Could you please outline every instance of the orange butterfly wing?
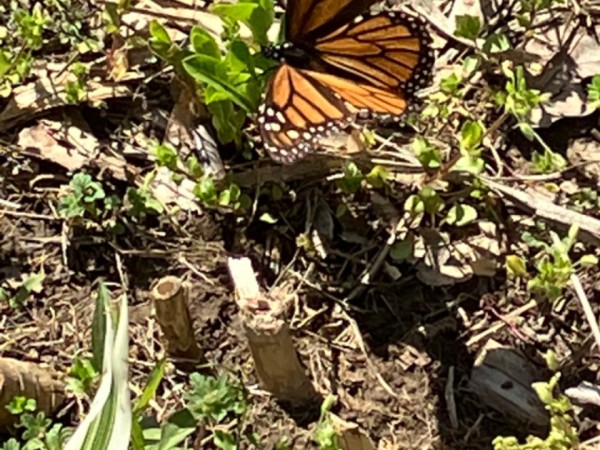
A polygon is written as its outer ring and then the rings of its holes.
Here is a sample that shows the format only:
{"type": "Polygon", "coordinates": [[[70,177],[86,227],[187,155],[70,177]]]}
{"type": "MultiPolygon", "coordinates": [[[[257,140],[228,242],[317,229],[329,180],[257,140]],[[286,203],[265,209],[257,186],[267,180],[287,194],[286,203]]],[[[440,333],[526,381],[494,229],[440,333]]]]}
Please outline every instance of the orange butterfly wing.
{"type": "MultiPolygon", "coordinates": [[[[433,58],[430,47],[431,41],[426,32],[424,21],[402,13],[388,12],[361,16],[312,41],[312,49],[304,49],[310,58],[307,70],[295,68],[285,63],[278,69],[269,83],[265,101],[259,111],[258,124],[261,137],[270,156],[277,161],[290,164],[306,155],[316,147],[318,139],[335,130],[343,129],[354,119],[356,112],[382,118],[398,118],[407,110],[413,92],[430,81],[433,58]]],[[[299,4],[296,1],[292,14],[301,17],[307,29],[305,33],[320,29],[309,10],[297,10],[299,4]]],[[[311,0],[301,5],[316,3],[331,13],[335,5],[329,0],[324,0],[320,3],[311,0]]],[[[353,0],[344,0],[341,5],[342,9],[354,5],[353,0]]],[[[296,33],[303,33],[299,28],[296,33]]]]}
{"type": "Polygon", "coordinates": [[[274,160],[287,164],[291,164],[311,151],[315,146],[318,139],[332,131],[339,131],[351,122],[357,112],[366,112],[382,116],[394,117],[403,114],[409,104],[402,94],[383,89],[364,83],[359,83],[334,75],[318,72],[295,69],[288,65],[282,65],[272,79],[268,97],[261,110],[259,121],[262,139],[268,152],[274,160]]]}

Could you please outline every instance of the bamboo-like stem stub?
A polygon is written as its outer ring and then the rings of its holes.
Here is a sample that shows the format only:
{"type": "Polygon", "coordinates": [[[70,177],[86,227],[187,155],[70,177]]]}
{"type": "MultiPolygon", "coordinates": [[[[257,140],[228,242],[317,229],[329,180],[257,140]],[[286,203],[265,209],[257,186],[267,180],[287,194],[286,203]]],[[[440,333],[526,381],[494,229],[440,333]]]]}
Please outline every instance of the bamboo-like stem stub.
{"type": "Polygon", "coordinates": [[[285,319],[285,303],[282,298],[270,297],[260,291],[250,260],[246,258],[230,258],[228,265],[230,274],[235,286],[236,296],[236,301],[240,309],[244,328],[254,362],[256,372],[263,388],[280,400],[296,404],[305,404],[313,402],[318,396],[299,359],[293,343],[289,327],[285,319]]]}
{"type": "Polygon", "coordinates": [[[164,336],[167,355],[172,359],[174,364],[183,370],[189,371],[206,362],[203,352],[195,340],[193,327],[188,307],[188,292],[180,279],[173,276],[168,276],[159,280],[151,293],[155,307],[157,320],[164,336]]]}

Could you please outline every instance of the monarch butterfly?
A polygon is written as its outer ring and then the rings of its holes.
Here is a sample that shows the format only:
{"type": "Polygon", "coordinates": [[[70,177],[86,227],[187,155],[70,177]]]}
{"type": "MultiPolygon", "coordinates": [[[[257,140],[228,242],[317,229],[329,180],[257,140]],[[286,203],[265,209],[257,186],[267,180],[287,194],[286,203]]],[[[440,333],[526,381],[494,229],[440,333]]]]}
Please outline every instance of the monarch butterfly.
{"type": "Polygon", "coordinates": [[[272,158],[280,163],[291,164],[310,152],[318,139],[332,132],[345,128],[357,113],[383,119],[400,117],[405,111],[414,92],[429,82],[433,60],[430,38],[422,20],[400,12],[389,12],[356,14],[367,10],[378,0],[288,0],[285,21],[285,41],[282,45],[263,47],[263,53],[268,57],[281,60],[281,64],[268,82],[265,99],[259,109],[258,129],[265,147],[272,158]]]}

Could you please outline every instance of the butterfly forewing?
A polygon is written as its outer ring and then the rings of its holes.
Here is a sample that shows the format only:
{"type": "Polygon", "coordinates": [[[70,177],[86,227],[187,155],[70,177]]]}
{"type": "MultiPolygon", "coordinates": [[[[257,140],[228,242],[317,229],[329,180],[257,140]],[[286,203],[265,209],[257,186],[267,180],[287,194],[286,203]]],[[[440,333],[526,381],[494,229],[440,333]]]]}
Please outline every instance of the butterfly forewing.
{"type": "Polygon", "coordinates": [[[378,0],[288,0],[287,4],[285,25],[286,29],[286,40],[295,44],[311,44],[319,36],[324,35],[350,21],[359,14],[369,9],[378,0]]]}
{"type": "Polygon", "coordinates": [[[430,47],[432,41],[427,34],[424,22],[420,19],[398,12],[385,12],[365,15],[319,39],[315,42],[316,57],[338,75],[345,74],[349,78],[360,78],[378,87],[411,94],[415,90],[430,82],[433,59],[430,47]]]}
{"type": "Polygon", "coordinates": [[[284,63],[274,75],[269,84],[265,101],[261,108],[258,120],[261,137],[270,156],[275,160],[286,164],[290,164],[304,156],[312,150],[319,138],[334,130],[339,130],[347,125],[352,116],[346,105],[346,101],[340,98],[335,92],[316,79],[312,78],[308,72],[295,69],[284,63]]]}

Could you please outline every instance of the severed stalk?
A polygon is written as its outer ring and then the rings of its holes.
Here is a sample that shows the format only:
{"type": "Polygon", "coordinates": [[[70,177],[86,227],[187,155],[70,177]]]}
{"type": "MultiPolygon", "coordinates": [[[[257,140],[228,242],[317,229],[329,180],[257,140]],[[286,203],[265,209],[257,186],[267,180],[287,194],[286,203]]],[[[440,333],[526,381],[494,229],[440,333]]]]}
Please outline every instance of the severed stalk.
{"type": "Polygon", "coordinates": [[[203,352],[196,342],[188,306],[188,292],[179,278],[172,276],[168,276],[159,280],[151,293],[155,307],[157,320],[163,333],[167,355],[173,359],[173,363],[182,370],[189,371],[206,362],[203,352]]]}
{"type": "Polygon", "coordinates": [[[236,302],[240,309],[244,329],[252,355],[257,375],[264,389],[280,400],[292,403],[297,405],[311,403],[317,399],[317,394],[300,361],[293,344],[289,327],[285,319],[285,300],[279,294],[268,295],[260,291],[250,260],[246,258],[229,258],[228,264],[229,272],[235,286],[236,302]]]}
{"type": "Polygon", "coordinates": [[[51,416],[61,405],[65,397],[65,385],[47,368],[31,362],[24,362],[14,359],[0,357],[0,426],[14,425],[19,417],[12,414],[5,407],[16,397],[23,397],[35,400],[38,412],[42,412],[47,416],[51,416]]]}

